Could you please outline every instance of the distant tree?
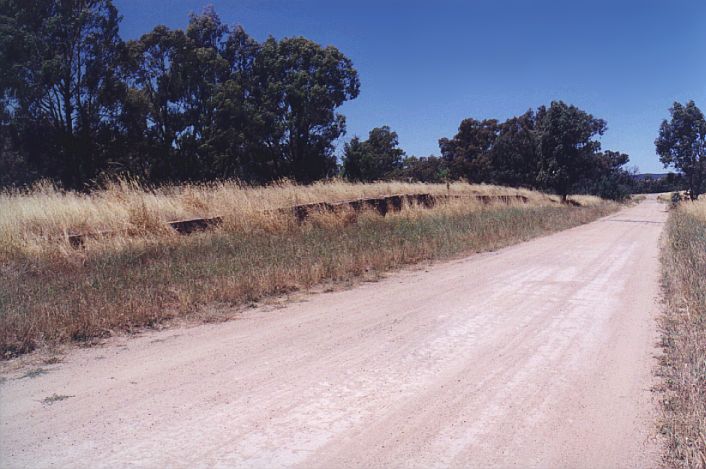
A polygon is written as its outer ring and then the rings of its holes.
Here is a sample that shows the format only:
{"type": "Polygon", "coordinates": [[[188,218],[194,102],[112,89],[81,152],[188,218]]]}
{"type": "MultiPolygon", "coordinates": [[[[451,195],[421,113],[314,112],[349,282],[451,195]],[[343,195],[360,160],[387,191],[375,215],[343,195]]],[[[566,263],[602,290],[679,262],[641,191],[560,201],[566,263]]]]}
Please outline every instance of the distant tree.
{"type": "Polygon", "coordinates": [[[671,166],[682,172],[688,182],[688,186],[692,199],[696,199],[704,190],[704,183],[706,176],[706,120],[703,114],[693,101],[689,101],[685,106],[676,101],[670,109],[671,119],[663,121],[660,127],[659,135],[655,141],[656,149],[661,161],[665,167],[671,166]]]}
{"type": "Polygon", "coordinates": [[[105,168],[108,149],[113,139],[112,119],[119,110],[125,90],[117,72],[123,44],[118,35],[119,15],[110,0],[63,1],[59,0],[38,0],[34,1],[2,0],[0,6],[0,83],[16,136],[17,151],[21,152],[30,166],[70,187],[78,188],[105,168]]]}
{"type": "Polygon", "coordinates": [[[118,35],[119,16],[111,0],[0,0],[0,172],[0,184],[21,184],[43,176],[72,188],[82,188],[103,176],[127,172],[154,183],[210,180],[233,177],[257,183],[286,177],[307,183],[336,173],[335,141],[345,133],[345,117],[336,111],[347,100],[357,97],[361,83],[350,59],[333,46],[324,47],[304,38],[267,39],[262,45],[246,34],[242,27],[227,27],[211,7],[190,16],[186,29],[171,29],[161,25],[125,45],[118,35]]]}
{"type": "Polygon", "coordinates": [[[641,175],[634,171],[631,175],[630,189],[632,193],[652,193],[675,192],[683,191],[688,189],[688,182],[682,173],[669,172],[665,175],[641,175]]]}
{"type": "MultiPolygon", "coordinates": [[[[681,174],[677,174],[672,172],[668,172],[664,180],[666,185],[667,184],[673,186],[679,185],[680,184],[684,182],[683,179],[683,175],[681,174]]],[[[672,187],[669,190],[661,191],[660,192],[679,190],[672,187]]]]}
{"type": "Polygon", "coordinates": [[[334,174],[336,170],[336,159],[334,153],[334,142],[345,133],[345,117],[335,110],[346,101],[357,97],[360,85],[357,73],[349,59],[333,46],[324,47],[303,37],[289,38],[278,41],[271,37],[262,44],[255,63],[258,86],[255,90],[255,101],[262,128],[268,131],[260,143],[262,160],[273,160],[270,178],[289,177],[301,182],[306,183],[334,174]]]}
{"type": "Polygon", "coordinates": [[[399,180],[423,182],[428,183],[440,183],[449,180],[449,172],[443,159],[437,156],[419,157],[410,156],[403,159],[401,168],[392,172],[390,178],[399,180]]]}
{"type": "MultiPolygon", "coordinates": [[[[230,50],[231,33],[212,8],[208,7],[200,15],[192,14],[185,31],[158,26],[138,40],[128,42],[129,57],[128,64],[131,88],[126,104],[123,124],[127,133],[141,136],[126,139],[125,145],[134,147],[150,180],[208,180],[220,177],[242,176],[237,163],[238,155],[231,154],[243,133],[244,115],[236,122],[233,118],[233,106],[242,111],[244,107],[241,90],[234,87],[232,81],[240,79],[228,59],[227,51],[235,61],[234,52],[230,50]]],[[[234,34],[245,34],[239,27],[234,34]]]]}
{"type": "Polygon", "coordinates": [[[222,86],[230,77],[229,63],[223,56],[226,41],[229,31],[210,5],[200,15],[192,14],[185,32],[187,44],[186,50],[180,54],[176,70],[181,88],[181,101],[183,108],[185,126],[179,138],[183,153],[182,162],[184,166],[182,175],[187,179],[189,174],[196,174],[199,179],[210,180],[223,175],[220,171],[221,157],[217,142],[223,129],[219,125],[218,119],[219,103],[218,96],[222,86]]]}
{"type": "Polygon", "coordinates": [[[261,47],[259,43],[246,33],[242,27],[238,26],[230,30],[222,55],[228,61],[229,77],[220,87],[216,97],[216,117],[219,130],[218,136],[214,140],[214,145],[218,150],[217,170],[222,177],[234,177],[253,182],[268,181],[274,177],[274,160],[269,150],[263,142],[269,141],[270,130],[262,116],[263,112],[256,97],[260,94],[257,76],[255,72],[255,63],[261,47]]]}
{"type": "Polygon", "coordinates": [[[178,168],[181,157],[180,136],[187,124],[185,116],[185,107],[183,103],[183,87],[177,70],[180,66],[182,53],[187,49],[187,39],[182,30],[171,30],[164,26],[158,26],[138,39],[127,43],[127,59],[124,66],[129,79],[129,89],[120,122],[125,136],[124,146],[131,157],[129,161],[125,160],[129,171],[138,173],[150,180],[157,182],[181,179],[178,168]]]}
{"type": "Polygon", "coordinates": [[[490,156],[489,154],[496,140],[501,127],[496,119],[488,119],[481,121],[470,118],[462,121],[457,134],[452,139],[444,138],[439,140],[441,154],[448,168],[452,178],[464,178],[472,182],[488,181],[491,168],[490,156]]]}
{"type": "Polygon", "coordinates": [[[628,161],[628,155],[612,151],[601,152],[599,142],[595,137],[604,133],[606,126],[605,121],[596,118],[574,106],[556,100],[548,107],[542,106],[535,111],[529,110],[523,114],[500,123],[493,119],[478,120],[466,119],[461,123],[458,133],[451,139],[444,138],[439,141],[443,162],[453,178],[463,177],[472,182],[482,182],[513,186],[521,186],[554,191],[565,198],[570,191],[579,192],[600,193],[605,197],[622,198],[627,194],[628,184],[627,174],[622,168],[628,161]]]}
{"type": "Polygon", "coordinates": [[[623,167],[629,162],[629,156],[624,153],[607,150],[602,152],[598,152],[589,160],[591,164],[588,167],[586,171],[576,183],[572,186],[572,192],[593,194],[603,198],[617,200],[622,200],[629,196],[632,187],[633,179],[632,174],[623,167]]]}
{"type": "Polygon", "coordinates": [[[354,136],[350,141],[344,144],[344,150],[342,160],[342,173],[345,178],[352,181],[359,181],[364,180],[364,174],[368,172],[366,168],[366,162],[369,158],[369,153],[363,141],[357,136],[354,136]]]}
{"type": "Polygon", "coordinates": [[[488,182],[505,185],[514,186],[534,187],[537,183],[537,174],[538,156],[535,138],[536,134],[536,117],[534,111],[530,110],[519,116],[511,118],[499,125],[498,135],[489,152],[490,167],[488,171],[488,182]]]}
{"type": "Polygon", "coordinates": [[[17,186],[21,186],[30,184],[39,178],[37,172],[31,167],[18,149],[16,144],[17,136],[15,131],[16,129],[10,122],[8,113],[3,112],[3,108],[0,108],[0,187],[17,186]]]}
{"type": "Polygon", "coordinates": [[[584,175],[590,173],[595,162],[595,157],[600,150],[600,142],[594,139],[606,131],[606,124],[604,120],[598,119],[574,106],[560,101],[553,101],[549,107],[542,106],[537,110],[536,117],[537,170],[537,180],[539,187],[552,190],[565,199],[574,185],[580,181],[584,175]]]}
{"type": "Polygon", "coordinates": [[[361,141],[357,136],[344,146],[343,167],[343,174],[347,179],[357,181],[372,181],[386,179],[392,176],[394,172],[401,169],[405,152],[398,147],[398,135],[387,126],[371,129],[367,140],[361,141]]]}
{"type": "Polygon", "coordinates": [[[186,30],[171,30],[162,25],[128,45],[130,86],[122,125],[125,135],[137,135],[141,138],[125,138],[125,145],[141,156],[133,159],[132,171],[146,172],[150,180],[206,180],[234,177],[251,182],[265,182],[281,178],[289,178],[306,183],[334,174],[337,169],[333,143],[345,132],[345,118],[335,111],[343,102],[357,96],[359,89],[358,76],[350,60],[334,47],[325,47],[303,38],[276,40],[270,37],[262,44],[257,43],[241,27],[227,28],[212,8],[208,7],[200,14],[191,16],[186,30]]]}

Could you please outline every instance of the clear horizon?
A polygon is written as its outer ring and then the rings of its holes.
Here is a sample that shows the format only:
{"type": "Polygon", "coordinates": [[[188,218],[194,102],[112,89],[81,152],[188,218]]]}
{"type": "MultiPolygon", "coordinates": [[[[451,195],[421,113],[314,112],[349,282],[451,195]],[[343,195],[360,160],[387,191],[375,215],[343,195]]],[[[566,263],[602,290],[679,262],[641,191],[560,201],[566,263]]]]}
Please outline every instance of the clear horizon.
{"type": "Polygon", "coordinates": [[[590,7],[545,1],[462,4],[458,2],[388,2],[383,5],[369,2],[342,5],[320,1],[246,0],[227,2],[192,0],[114,0],[123,19],[120,30],[123,39],[136,39],[160,23],[176,29],[187,26],[189,12],[198,12],[211,3],[225,24],[241,24],[250,35],[262,42],[269,34],[277,38],[302,35],[325,45],[335,45],[352,60],[361,77],[361,96],[339,108],[347,119],[347,134],[338,144],[338,154],[353,135],[365,137],[370,129],[387,124],[399,134],[400,146],[411,156],[439,155],[438,138],[454,136],[461,120],[468,117],[505,119],[554,100],[564,100],[608,121],[608,130],[601,140],[603,148],[629,153],[631,166],[637,166],[642,173],[664,172],[652,144],[672,102],[692,99],[706,112],[706,2],[592,2],[590,7]]]}

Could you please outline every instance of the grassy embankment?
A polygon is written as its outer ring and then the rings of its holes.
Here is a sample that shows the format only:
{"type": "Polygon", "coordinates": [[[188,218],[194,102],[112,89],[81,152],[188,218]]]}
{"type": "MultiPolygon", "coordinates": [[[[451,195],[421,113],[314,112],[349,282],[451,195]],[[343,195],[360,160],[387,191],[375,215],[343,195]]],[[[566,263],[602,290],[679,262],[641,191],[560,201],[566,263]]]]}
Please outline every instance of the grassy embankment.
{"type": "Polygon", "coordinates": [[[665,233],[662,258],[666,307],[662,322],[663,345],[665,350],[661,370],[665,380],[667,394],[663,402],[664,418],[661,429],[667,438],[668,464],[677,467],[706,467],[706,199],[695,202],[683,203],[670,213],[665,233]]]}
{"type": "Polygon", "coordinates": [[[557,198],[530,191],[468,184],[434,185],[391,183],[359,185],[337,182],[304,187],[282,184],[265,188],[243,188],[233,183],[205,186],[169,187],[150,192],[126,182],[90,195],[63,193],[46,186],[28,192],[0,194],[0,266],[4,283],[0,289],[0,353],[6,357],[26,352],[42,344],[103,337],[117,331],[155,325],[182,315],[214,319],[215,306],[244,305],[270,295],[280,294],[326,282],[346,281],[371,275],[406,264],[496,248],[584,223],[611,212],[617,206],[591,197],[576,198],[583,206],[560,205],[557,198]],[[334,201],[403,193],[420,193],[468,195],[521,194],[528,198],[528,204],[484,204],[472,198],[448,200],[428,209],[411,205],[383,218],[375,212],[316,214],[300,225],[291,212],[273,210],[307,202],[334,201]],[[163,221],[215,214],[223,217],[223,224],[215,230],[184,236],[178,235],[163,221]],[[113,230],[110,236],[87,239],[80,249],[70,247],[65,233],[113,230]]]}

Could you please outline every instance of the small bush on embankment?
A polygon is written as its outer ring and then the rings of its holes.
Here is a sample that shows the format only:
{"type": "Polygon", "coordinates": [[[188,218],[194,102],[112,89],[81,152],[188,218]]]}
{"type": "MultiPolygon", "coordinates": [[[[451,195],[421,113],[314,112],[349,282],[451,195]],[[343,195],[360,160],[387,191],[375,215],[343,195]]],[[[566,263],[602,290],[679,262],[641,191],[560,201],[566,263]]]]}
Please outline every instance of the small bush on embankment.
{"type": "MultiPolygon", "coordinates": [[[[208,320],[208,305],[240,305],[325,282],[347,281],[415,262],[492,249],[593,220],[614,210],[618,205],[585,198],[582,206],[560,204],[553,198],[526,190],[527,204],[485,204],[473,199],[450,199],[429,210],[412,204],[384,217],[373,211],[314,214],[303,223],[298,223],[291,212],[268,210],[277,207],[272,201],[283,194],[281,185],[269,192],[265,188],[253,194],[244,208],[224,201],[227,197],[245,197],[235,189],[215,188],[215,195],[205,188],[175,193],[136,193],[137,189],[110,196],[103,194],[88,196],[48,193],[49,206],[61,207],[56,198],[68,197],[72,200],[62,216],[42,210],[42,194],[7,196],[16,217],[0,246],[3,285],[0,291],[0,350],[5,358],[31,350],[41,344],[90,339],[155,324],[197,311],[208,320]],[[158,222],[162,213],[182,210],[182,198],[210,213],[225,214],[223,224],[215,230],[181,237],[158,222]],[[101,227],[96,212],[123,218],[133,225],[105,237],[88,238],[78,250],[71,247],[63,238],[50,235],[67,229],[70,223],[80,223],[82,210],[88,226],[101,227]],[[257,194],[263,199],[268,211],[257,210],[257,194]],[[26,197],[32,208],[24,207],[21,197],[26,197]],[[194,199],[213,202],[195,204],[194,199]],[[142,206],[147,213],[138,217],[142,206]]],[[[307,189],[287,186],[287,201],[312,199],[301,196],[307,189]]],[[[502,191],[498,188],[458,187],[457,191],[502,191]]],[[[335,184],[331,190],[348,193],[356,187],[335,184]]],[[[420,187],[394,187],[394,191],[419,191],[420,187]]],[[[379,192],[383,189],[369,185],[363,192],[379,192]]],[[[445,184],[425,189],[447,192],[445,184]]],[[[113,221],[113,227],[125,226],[113,221]]]]}
{"type": "Polygon", "coordinates": [[[665,381],[666,393],[663,402],[664,417],[661,429],[667,438],[668,464],[677,467],[706,467],[706,200],[693,203],[688,202],[671,211],[666,228],[662,254],[665,301],[665,313],[661,321],[662,328],[664,353],[661,370],[665,381]]]}

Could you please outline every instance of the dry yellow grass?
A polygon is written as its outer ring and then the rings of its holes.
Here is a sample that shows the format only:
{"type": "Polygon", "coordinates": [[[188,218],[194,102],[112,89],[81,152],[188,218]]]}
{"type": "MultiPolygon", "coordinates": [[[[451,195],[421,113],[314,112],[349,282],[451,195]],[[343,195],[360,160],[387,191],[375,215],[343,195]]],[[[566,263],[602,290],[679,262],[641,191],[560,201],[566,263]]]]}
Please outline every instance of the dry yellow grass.
{"type": "Polygon", "coordinates": [[[671,203],[672,196],[673,192],[663,192],[665,193],[660,193],[657,195],[657,199],[662,202],[667,203],[671,203]]]}
{"type": "Polygon", "coordinates": [[[337,181],[301,187],[284,182],[267,188],[250,188],[231,183],[202,186],[165,187],[151,192],[125,181],[91,195],[64,193],[45,185],[23,193],[6,193],[0,196],[0,267],[5,282],[0,290],[0,352],[7,358],[33,349],[42,344],[101,337],[119,331],[154,325],[176,317],[198,315],[212,320],[213,305],[239,305],[325,282],[340,282],[378,273],[407,264],[491,249],[590,221],[615,209],[617,205],[589,197],[576,198],[583,206],[562,205],[556,197],[530,191],[460,183],[441,185],[388,183],[356,185],[337,181]],[[310,202],[330,202],[403,193],[419,193],[467,195],[524,195],[529,203],[484,203],[473,197],[444,199],[431,210],[412,204],[384,217],[373,211],[312,214],[305,223],[298,223],[291,211],[277,209],[310,202]],[[215,215],[223,216],[223,226],[211,231],[180,237],[163,221],[215,215]],[[114,235],[87,239],[81,249],[73,249],[66,240],[66,232],[92,232],[113,229],[114,235]]]}
{"type": "Polygon", "coordinates": [[[706,467],[706,199],[693,202],[683,202],[671,212],[666,228],[662,258],[665,299],[665,313],[661,321],[664,352],[661,370],[665,382],[666,394],[663,400],[664,418],[661,431],[667,436],[668,449],[667,460],[670,466],[687,468],[706,467]]]}
{"type": "MultiPolygon", "coordinates": [[[[397,194],[429,193],[435,195],[524,195],[533,206],[557,203],[559,199],[539,192],[488,185],[474,185],[458,182],[449,185],[393,182],[368,184],[356,184],[339,181],[317,183],[309,186],[298,186],[285,181],[265,187],[247,187],[234,182],[227,182],[205,185],[168,186],[149,191],[133,181],[122,180],[114,183],[104,190],[86,194],[59,191],[48,183],[39,184],[27,191],[0,193],[0,249],[5,255],[15,252],[35,253],[66,248],[66,235],[70,233],[85,233],[113,231],[124,237],[169,236],[170,230],[164,227],[162,222],[197,217],[223,216],[226,229],[248,231],[284,222],[273,218],[271,211],[299,204],[327,201],[332,202],[397,194]]],[[[572,198],[583,205],[596,204],[599,199],[588,196],[576,196],[572,198]]],[[[120,239],[110,238],[111,245],[120,245],[120,239]]]]}
{"type": "Polygon", "coordinates": [[[680,211],[701,221],[706,223],[706,196],[701,196],[698,201],[685,203],[680,206],[679,209],[680,211]]]}

